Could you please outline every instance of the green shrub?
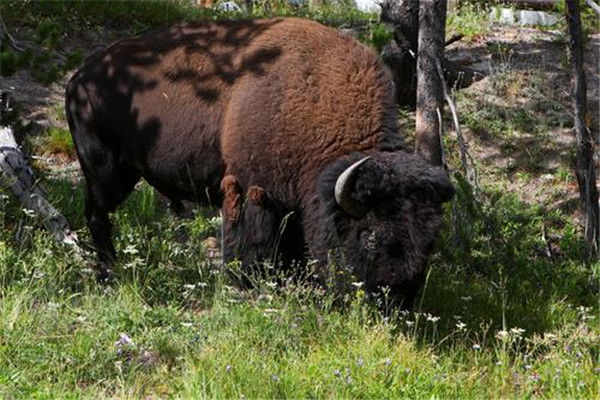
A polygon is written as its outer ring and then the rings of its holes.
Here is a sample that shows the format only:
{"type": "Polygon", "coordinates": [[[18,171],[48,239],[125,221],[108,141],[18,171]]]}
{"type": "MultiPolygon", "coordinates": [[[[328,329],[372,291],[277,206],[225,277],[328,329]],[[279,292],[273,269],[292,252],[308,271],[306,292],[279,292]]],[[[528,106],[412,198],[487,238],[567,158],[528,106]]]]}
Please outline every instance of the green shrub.
{"type": "Polygon", "coordinates": [[[462,34],[468,39],[472,39],[483,35],[489,31],[491,24],[489,20],[486,6],[469,2],[460,5],[462,6],[456,10],[448,11],[446,25],[447,25],[446,32],[447,35],[462,34]]]}
{"type": "Polygon", "coordinates": [[[18,57],[13,51],[9,50],[5,50],[0,52],[0,74],[5,77],[12,75],[17,71],[18,63],[18,57]]]}

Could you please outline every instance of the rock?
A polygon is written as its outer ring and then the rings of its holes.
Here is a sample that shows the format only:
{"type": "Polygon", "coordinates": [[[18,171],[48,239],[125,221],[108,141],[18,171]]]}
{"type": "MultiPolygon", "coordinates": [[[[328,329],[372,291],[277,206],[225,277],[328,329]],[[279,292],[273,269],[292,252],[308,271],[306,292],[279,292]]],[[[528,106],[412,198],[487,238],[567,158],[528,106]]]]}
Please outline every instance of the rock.
{"type": "Polygon", "coordinates": [[[524,10],[518,12],[518,18],[519,24],[523,26],[527,25],[538,26],[550,26],[558,23],[558,19],[556,16],[546,12],[538,11],[530,11],[524,10]]]}
{"type": "Polygon", "coordinates": [[[357,9],[363,12],[374,13],[380,14],[381,10],[381,1],[377,0],[355,0],[355,4],[357,9]]]}
{"type": "Polygon", "coordinates": [[[493,7],[489,15],[489,19],[495,22],[506,25],[512,25],[517,23],[522,26],[550,26],[556,24],[559,20],[557,16],[551,13],[540,11],[519,10],[515,10],[508,8],[493,7]]]}
{"type": "Polygon", "coordinates": [[[217,7],[218,10],[229,12],[242,12],[242,10],[240,6],[234,2],[232,1],[227,1],[219,4],[217,7]]]}
{"type": "Polygon", "coordinates": [[[515,13],[512,9],[494,7],[490,12],[489,19],[495,22],[502,24],[510,25],[514,24],[516,20],[515,13]]]}

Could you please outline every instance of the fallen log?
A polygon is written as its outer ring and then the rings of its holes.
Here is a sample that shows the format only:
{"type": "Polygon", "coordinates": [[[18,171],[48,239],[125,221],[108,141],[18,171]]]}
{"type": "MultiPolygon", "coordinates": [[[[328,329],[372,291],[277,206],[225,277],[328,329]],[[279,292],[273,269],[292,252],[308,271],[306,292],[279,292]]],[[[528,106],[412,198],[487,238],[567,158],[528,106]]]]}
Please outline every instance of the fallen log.
{"type": "Polygon", "coordinates": [[[44,192],[16,141],[12,128],[3,126],[0,129],[0,186],[7,188],[14,194],[25,209],[30,210],[43,221],[47,229],[52,233],[56,240],[79,250],[78,242],[76,233],[71,231],[67,220],[55,207],[46,200],[44,192]]]}

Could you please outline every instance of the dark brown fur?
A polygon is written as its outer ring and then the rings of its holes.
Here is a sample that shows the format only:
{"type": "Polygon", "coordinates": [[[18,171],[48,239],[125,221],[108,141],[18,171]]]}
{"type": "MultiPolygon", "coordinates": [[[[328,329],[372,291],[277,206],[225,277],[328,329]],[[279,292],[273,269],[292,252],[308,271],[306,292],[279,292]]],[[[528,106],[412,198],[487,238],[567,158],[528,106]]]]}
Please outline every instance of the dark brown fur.
{"type": "MultiPolygon", "coordinates": [[[[329,250],[337,248],[355,272],[365,281],[401,286],[417,281],[441,220],[441,203],[449,198],[449,183],[444,173],[401,151],[402,141],[397,129],[393,82],[374,53],[355,40],[314,22],[298,19],[277,19],[258,21],[204,22],[165,29],[142,37],[120,41],[91,57],[67,86],[67,114],[88,188],[86,216],[101,262],[110,263],[115,255],[110,238],[109,216],[142,177],[177,204],[181,198],[222,206],[226,262],[237,257],[248,263],[260,259],[277,259],[287,263],[294,259],[315,258],[325,264],[329,250]],[[354,197],[370,208],[363,219],[345,214],[332,202],[333,184],[341,171],[360,155],[371,155],[373,160],[366,163],[362,177],[389,184],[385,187],[374,187],[363,193],[358,180],[354,197]],[[419,265],[406,266],[408,258],[380,257],[372,268],[347,232],[360,236],[364,229],[374,229],[394,243],[401,243],[391,236],[399,234],[419,265]],[[408,207],[398,186],[408,176],[416,183],[429,180],[432,190],[408,207]],[[388,212],[380,215],[382,197],[391,201],[388,212]],[[385,197],[373,196],[375,190],[391,192],[385,197]],[[396,228],[383,229],[391,219],[396,228]]],[[[389,253],[382,238],[380,252],[389,253]]]]}

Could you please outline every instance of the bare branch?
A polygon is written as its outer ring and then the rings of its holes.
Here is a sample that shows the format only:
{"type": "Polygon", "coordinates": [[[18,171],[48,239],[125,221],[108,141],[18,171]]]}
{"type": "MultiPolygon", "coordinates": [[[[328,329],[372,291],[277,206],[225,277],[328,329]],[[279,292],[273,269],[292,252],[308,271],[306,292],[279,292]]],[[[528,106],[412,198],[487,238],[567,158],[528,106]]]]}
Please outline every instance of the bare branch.
{"type": "Polygon", "coordinates": [[[0,44],[4,36],[8,41],[10,47],[17,51],[22,52],[26,49],[25,48],[21,46],[17,40],[10,34],[3,19],[1,15],[0,16],[0,44]]]}
{"type": "MultiPolygon", "coordinates": [[[[466,142],[463,136],[455,104],[448,91],[446,84],[443,84],[443,93],[445,101],[447,102],[451,112],[456,133],[459,144],[459,148],[461,159],[462,168],[468,182],[475,188],[478,186],[478,182],[476,170],[474,166],[474,162],[471,156],[468,152],[466,142]]],[[[438,73],[443,80],[443,68],[439,62],[437,66],[438,73]]]]}
{"type": "Polygon", "coordinates": [[[438,120],[439,130],[439,137],[441,153],[442,166],[446,169],[446,163],[445,150],[443,142],[443,121],[442,112],[439,106],[438,108],[437,106],[436,111],[438,120]]]}

